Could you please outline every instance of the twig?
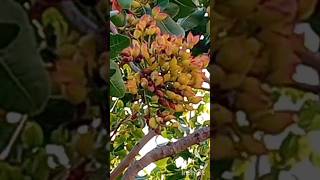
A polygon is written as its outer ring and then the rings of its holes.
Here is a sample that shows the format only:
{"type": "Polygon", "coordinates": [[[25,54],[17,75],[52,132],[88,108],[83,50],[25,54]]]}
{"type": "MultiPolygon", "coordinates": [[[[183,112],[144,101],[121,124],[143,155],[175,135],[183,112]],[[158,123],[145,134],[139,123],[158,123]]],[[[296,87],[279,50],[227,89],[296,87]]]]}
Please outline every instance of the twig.
{"type": "Polygon", "coordinates": [[[318,85],[311,85],[303,83],[296,82],[295,84],[291,86],[293,88],[304,91],[307,91],[317,94],[320,92],[320,86],[318,85]]]}
{"type": "Polygon", "coordinates": [[[138,172],[151,163],[172,155],[176,154],[183,151],[189,147],[195,144],[197,144],[206,140],[210,137],[210,127],[206,127],[200,129],[189,135],[171,144],[160,147],[154,149],[148,153],[143,157],[140,160],[133,162],[133,164],[129,167],[124,176],[124,179],[129,180],[134,180],[136,175],[138,174],[138,172]]]}
{"type": "Polygon", "coordinates": [[[112,112],[116,106],[117,103],[119,99],[115,99],[117,100],[115,101],[113,106],[110,110],[110,112],[112,112]]]}
{"type": "Polygon", "coordinates": [[[110,29],[113,34],[118,34],[118,31],[116,27],[113,23],[113,22],[110,21],[110,29]]]}
{"type": "Polygon", "coordinates": [[[110,138],[111,140],[113,137],[114,136],[121,125],[122,124],[127,121],[131,119],[132,116],[128,116],[127,118],[121,120],[117,125],[114,131],[113,132],[113,133],[110,138]]]}
{"type": "Polygon", "coordinates": [[[126,167],[128,167],[130,163],[134,160],[135,157],[146,143],[156,135],[155,131],[151,130],[150,130],[148,134],[143,137],[140,141],[130,152],[122,162],[117,166],[115,170],[112,171],[110,178],[110,180],[114,180],[124,171],[126,167]]]}
{"type": "Polygon", "coordinates": [[[260,157],[258,154],[257,156],[256,159],[257,157],[255,164],[255,176],[254,180],[259,180],[259,175],[260,177],[259,172],[260,161],[260,157]]]}
{"type": "Polygon", "coordinates": [[[20,133],[23,128],[26,121],[28,117],[27,115],[23,115],[21,118],[21,120],[15,131],[8,144],[2,152],[1,152],[0,156],[0,160],[5,160],[8,156],[10,152],[13,145],[19,136],[20,133]]]}

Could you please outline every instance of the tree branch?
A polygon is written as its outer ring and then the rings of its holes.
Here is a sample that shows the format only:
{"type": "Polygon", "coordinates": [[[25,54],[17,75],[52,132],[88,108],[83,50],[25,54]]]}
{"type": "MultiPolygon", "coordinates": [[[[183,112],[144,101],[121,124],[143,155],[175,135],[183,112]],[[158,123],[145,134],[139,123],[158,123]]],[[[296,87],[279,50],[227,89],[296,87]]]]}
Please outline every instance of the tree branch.
{"type": "Polygon", "coordinates": [[[315,52],[311,52],[310,50],[306,49],[298,49],[295,51],[296,53],[300,58],[303,64],[310,66],[318,71],[320,71],[320,54],[315,52]]]}
{"type": "Polygon", "coordinates": [[[126,167],[128,167],[130,163],[134,160],[135,157],[146,143],[156,135],[155,131],[151,130],[150,130],[148,134],[143,137],[140,141],[130,152],[126,157],[112,172],[110,176],[110,180],[114,180],[124,171],[126,167]]]}
{"type": "Polygon", "coordinates": [[[8,144],[2,152],[1,151],[0,157],[0,161],[5,160],[8,156],[10,152],[12,147],[19,136],[19,135],[23,128],[25,123],[26,122],[28,117],[27,115],[23,115],[20,122],[19,123],[19,124],[14,132],[14,133],[10,140],[8,144]]]}
{"type": "Polygon", "coordinates": [[[110,21],[110,31],[114,34],[118,34],[118,32],[117,27],[113,24],[114,23],[110,21]]]}
{"type": "Polygon", "coordinates": [[[128,121],[133,117],[131,115],[126,118],[120,121],[117,125],[114,131],[113,132],[113,133],[110,138],[110,141],[112,139],[117,132],[121,125],[122,124],[128,121]]]}
{"type": "Polygon", "coordinates": [[[320,86],[318,85],[311,85],[303,83],[296,82],[295,84],[291,86],[293,88],[304,91],[307,91],[317,94],[320,92],[320,86]]]}
{"type": "Polygon", "coordinates": [[[138,174],[138,172],[151,163],[172,155],[176,154],[183,151],[189,147],[195,144],[197,144],[204,141],[210,137],[210,127],[206,127],[200,129],[189,135],[169,145],[164,146],[160,147],[154,149],[148,153],[143,157],[140,160],[133,162],[133,164],[129,167],[124,176],[124,179],[129,180],[134,180],[136,175],[138,174]]]}

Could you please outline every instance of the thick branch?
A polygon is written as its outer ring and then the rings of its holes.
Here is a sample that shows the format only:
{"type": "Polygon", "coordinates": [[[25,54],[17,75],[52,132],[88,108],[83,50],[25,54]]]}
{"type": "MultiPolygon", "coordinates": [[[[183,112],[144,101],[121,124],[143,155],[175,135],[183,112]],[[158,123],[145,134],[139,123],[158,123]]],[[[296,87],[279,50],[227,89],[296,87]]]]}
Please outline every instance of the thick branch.
{"type": "Polygon", "coordinates": [[[110,180],[114,180],[124,171],[126,167],[128,167],[130,163],[134,160],[135,157],[148,141],[156,135],[156,133],[152,130],[150,130],[148,134],[144,136],[144,138],[140,140],[140,141],[130,152],[122,162],[118,165],[114,171],[112,171],[110,178],[110,180]]]}
{"type": "Polygon", "coordinates": [[[195,144],[197,144],[204,141],[210,137],[210,127],[206,127],[200,129],[189,135],[169,145],[164,146],[160,147],[154,149],[148,153],[143,157],[140,160],[136,161],[129,167],[124,176],[124,179],[129,180],[134,180],[139,171],[151,163],[157,161],[166,157],[174,155],[185,150],[189,147],[195,144]]]}

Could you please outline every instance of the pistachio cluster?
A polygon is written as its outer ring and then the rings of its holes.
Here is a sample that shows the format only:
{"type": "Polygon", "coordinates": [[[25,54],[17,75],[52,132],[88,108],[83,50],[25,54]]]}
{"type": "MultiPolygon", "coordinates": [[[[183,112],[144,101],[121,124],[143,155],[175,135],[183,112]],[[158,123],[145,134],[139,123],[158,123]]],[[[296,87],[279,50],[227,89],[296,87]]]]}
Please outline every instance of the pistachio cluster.
{"type": "MultiPolygon", "coordinates": [[[[129,15],[129,22],[134,26],[132,46],[126,49],[121,53],[122,63],[129,64],[133,71],[127,78],[126,87],[128,92],[135,95],[145,96],[145,92],[152,94],[151,103],[159,103],[164,112],[159,112],[154,116],[150,115],[147,121],[150,128],[157,129],[162,124],[166,124],[167,121],[174,119],[174,112],[184,112],[193,110],[193,104],[197,104],[202,100],[202,96],[196,96],[196,89],[201,89],[205,78],[204,70],[210,61],[208,55],[204,54],[194,57],[190,51],[199,41],[199,36],[193,36],[191,32],[187,35],[187,38],[162,33],[156,22],[164,19],[168,16],[160,11],[159,7],[152,10],[152,16],[148,15],[144,15],[139,19],[129,15]]],[[[177,123],[172,123],[173,127],[177,127],[177,123]]]]}

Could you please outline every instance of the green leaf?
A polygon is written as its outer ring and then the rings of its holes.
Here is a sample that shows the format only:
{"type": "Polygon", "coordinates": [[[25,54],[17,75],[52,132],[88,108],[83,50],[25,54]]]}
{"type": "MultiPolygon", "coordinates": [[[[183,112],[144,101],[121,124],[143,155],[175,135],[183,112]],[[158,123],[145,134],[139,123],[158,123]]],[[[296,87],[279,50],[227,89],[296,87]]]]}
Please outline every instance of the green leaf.
{"type": "Polygon", "coordinates": [[[144,137],[145,135],[142,130],[142,129],[139,128],[139,129],[134,130],[133,134],[135,138],[136,137],[138,139],[140,139],[144,137]]]}
{"type": "Polygon", "coordinates": [[[27,174],[31,176],[33,180],[47,180],[49,177],[49,172],[50,170],[48,166],[48,157],[44,149],[39,149],[37,153],[31,158],[26,160],[23,165],[24,168],[27,174]]]}
{"type": "Polygon", "coordinates": [[[43,132],[42,129],[37,123],[33,122],[27,122],[27,123],[24,129],[21,134],[21,139],[23,143],[26,148],[31,148],[39,146],[41,146],[43,142],[44,138],[43,132]]]}
{"type": "Polygon", "coordinates": [[[130,46],[130,38],[124,35],[118,34],[110,34],[110,58],[112,59],[118,56],[121,51],[126,48],[130,46]]]}
{"type": "Polygon", "coordinates": [[[180,6],[180,10],[178,14],[177,13],[176,18],[182,18],[187,16],[196,10],[197,10],[197,8],[195,4],[194,4],[192,0],[173,0],[172,2],[180,6]]]}
{"type": "Polygon", "coordinates": [[[111,71],[112,69],[116,70],[115,74],[114,75],[110,77],[110,95],[113,97],[117,97],[122,98],[125,94],[125,87],[121,74],[119,67],[114,61],[110,61],[110,67],[111,71]]]}
{"type": "Polygon", "coordinates": [[[180,24],[182,28],[183,27],[185,31],[188,31],[196,27],[200,24],[201,24],[204,18],[205,10],[204,9],[198,10],[194,12],[188,16],[184,18],[182,18],[178,20],[178,24],[180,24]]]}
{"type": "Polygon", "coordinates": [[[0,12],[0,46],[2,47],[0,55],[0,80],[1,84],[0,93],[0,107],[8,111],[14,111],[22,113],[27,113],[33,115],[42,110],[48,99],[50,93],[49,80],[48,74],[44,67],[40,56],[37,50],[37,45],[32,26],[31,26],[27,15],[21,6],[14,1],[8,0],[1,1],[0,12]],[[12,16],[12,12],[15,12],[15,16],[12,16]]]}
{"type": "Polygon", "coordinates": [[[167,14],[171,17],[173,18],[174,17],[179,13],[180,9],[180,8],[177,4],[170,2],[171,3],[167,3],[166,5],[159,6],[161,7],[161,11],[167,14]]]}
{"type": "Polygon", "coordinates": [[[169,0],[158,0],[157,3],[158,6],[162,7],[166,6],[169,2],[169,0]]]}
{"type": "Polygon", "coordinates": [[[161,32],[166,33],[173,35],[180,36],[185,36],[185,32],[183,28],[174,21],[171,17],[167,17],[167,18],[161,21],[158,21],[157,24],[159,27],[161,31],[161,32]]]}
{"type": "Polygon", "coordinates": [[[310,161],[313,162],[311,163],[317,167],[320,167],[320,154],[318,153],[312,153],[310,157],[310,161]]]}
{"type": "Polygon", "coordinates": [[[282,144],[280,148],[280,156],[284,159],[281,159],[285,162],[292,158],[297,154],[298,150],[298,140],[299,136],[295,135],[294,134],[290,132],[290,133],[285,139],[282,144]]]}
{"type": "Polygon", "coordinates": [[[20,168],[16,166],[12,166],[9,164],[5,162],[0,162],[0,179],[3,180],[24,180],[24,177],[23,177],[21,168],[20,168]]]}
{"type": "Polygon", "coordinates": [[[69,132],[65,129],[61,127],[59,127],[59,128],[53,131],[51,135],[51,139],[52,143],[60,145],[63,145],[67,143],[69,139],[69,132]]]}
{"type": "Polygon", "coordinates": [[[0,49],[2,49],[6,47],[18,36],[18,32],[20,31],[20,27],[16,24],[8,23],[1,23],[0,26],[1,32],[4,33],[5,37],[4,35],[3,38],[0,39],[0,49]]]}
{"type": "Polygon", "coordinates": [[[126,25],[126,14],[127,13],[124,12],[120,13],[117,15],[111,17],[110,19],[114,24],[114,25],[118,27],[122,27],[126,25]]]}
{"type": "Polygon", "coordinates": [[[319,116],[320,110],[319,102],[309,102],[305,104],[299,116],[299,120],[300,119],[298,123],[300,127],[301,127],[308,132],[314,130],[319,130],[320,128],[320,114],[319,116]]]}
{"type": "Polygon", "coordinates": [[[162,159],[155,162],[155,163],[159,169],[160,167],[161,169],[166,167],[167,165],[167,160],[170,158],[168,157],[163,159],[162,159]]]}
{"type": "Polygon", "coordinates": [[[175,164],[170,164],[166,166],[166,169],[169,171],[174,172],[179,171],[179,167],[178,169],[175,164]]]}
{"type": "Polygon", "coordinates": [[[133,0],[118,0],[118,1],[122,8],[126,9],[130,9],[131,5],[133,0]]]}

